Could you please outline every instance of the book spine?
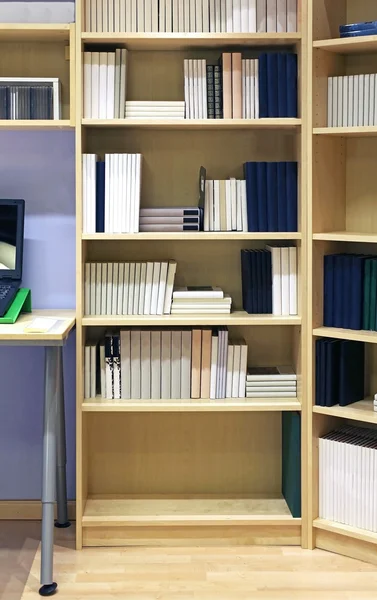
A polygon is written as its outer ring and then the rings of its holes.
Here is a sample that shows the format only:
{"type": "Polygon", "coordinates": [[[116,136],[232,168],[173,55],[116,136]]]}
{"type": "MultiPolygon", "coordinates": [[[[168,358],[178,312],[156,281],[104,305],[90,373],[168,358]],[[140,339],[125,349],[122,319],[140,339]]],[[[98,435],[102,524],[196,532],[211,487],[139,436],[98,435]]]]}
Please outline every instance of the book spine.
{"type": "Polygon", "coordinates": [[[214,73],[214,66],[208,64],[206,68],[207,76],[206,82],[207,84],[207,107],[208,119],[215,119],[215,96],[214,73]]]}
{"type": "Polygon", "coordinates": [[[220,66],[216,65],[214,68],[214,110],[216,119],[223,119],[223,84],[222,71],[220,66]]]}

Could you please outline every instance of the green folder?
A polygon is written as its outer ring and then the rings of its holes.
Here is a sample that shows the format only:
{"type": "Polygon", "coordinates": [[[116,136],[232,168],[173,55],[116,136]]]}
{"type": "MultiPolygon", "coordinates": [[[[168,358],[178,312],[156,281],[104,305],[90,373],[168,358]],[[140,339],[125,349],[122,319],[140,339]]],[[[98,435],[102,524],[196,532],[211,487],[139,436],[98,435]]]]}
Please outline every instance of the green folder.
{"type": "Polygon", "coordinates": [[[370,302],[371,277],[371,265],[372,259],[366,259],[364,265],[364,294],[363,317],[363,330],[369,330],[370,328],[369,310],[370,302]]]}
{"type": "Polygon", "coordinates": [[[293,517],[296,518],[301,518],[301,417],[299,412],[282,412],[282,492],[293,517]]]}
{"type": "Polygon", "coordinates": [[[10,307],[4,316],[5,317],[0,318],[0,324],[14,324],[17,320],[21,312],[22,313],[32,313],[31,294],[31,290],[27,288],[22,288],[18,290],[18,291],[10,307]]]}

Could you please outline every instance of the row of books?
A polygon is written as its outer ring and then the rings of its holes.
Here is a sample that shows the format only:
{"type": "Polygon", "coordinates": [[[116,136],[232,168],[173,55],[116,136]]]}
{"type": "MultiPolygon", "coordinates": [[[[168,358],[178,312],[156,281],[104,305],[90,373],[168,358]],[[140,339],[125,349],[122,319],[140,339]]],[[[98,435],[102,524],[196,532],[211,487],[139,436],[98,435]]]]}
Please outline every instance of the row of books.
{"type": "Polygon", "coordinates": [[[267,398],[271,397],[288,398],[297,398],[297,376],[292,367],[286,366],[280,366],[276,367],[254,367],[248,369],[246,379],[246,398],[267,398]]]}
{"type": "Polygon", "coordinates": [[[202,230],[203,210],[197,207],[159,207],[157,208],[145,208],[140,209],[139,228],[140,232],[153,232],[198,231],[202,230]]]}
{"type": "Polygon", "coordinates": [[[317,339],[315,349],[315,377],[316,387],[315,400],[317,405],[330,407],[336,405],[345,406],[363,399],[365,394],[364,385],[365,350],[364,343],[356,341],[331,339],[317,339]]]}
{"type": "Polygon", "coordinates": [[[227,328],[211,328],[149,330],[145,329],[127,329],[106,334],[105,339],[98,342],[89,343],[85,346],[84,357],[85,361],[84,394],[85,398],[94,398],[99,394],[103,399],[130,400],[147,399],[151,400],[168,399],[208,399],[245,398],[247,363],[247,346],[244,340],[230,341],[227,328]]]}
{"type": "Polygon", "coordinates": [[[93,262],[85,264],[85,300],[84,305],[85,315],[155,315],[170,314],[173,289],[177,265],[175,261],[162,262],[121,262],[97,263],[93,262]]]}
{"type": "Polygon", "coordinates": [[[90,119],[105,119],[124,118],[125,108],[127,77],[127,49],[117,49],[112,52],[84,52],[84,69],[83,73],[84,95],[83,117],[90,119]]]}
{"type": "Polygon", "coordinates": [[[137,0],[85,0],[85,30],[91,32],[214,32],[254,33],[259,32],[297,32],[297,0],[137,0]]]}
{"type": "Polygon", "coordinates": [[[360,22],[351,24],[341,25],[339,28],[340,38],[350,37],[355,37],[373,35],[377,35],[377,21],[370,21],[366,22],[360,22]]]}
{"type": "Polygon", "coordinates": [[[333,77],[328,77],[328,127],[372,126],[377,125],[377,74],[362,74],[356,75],[333,77]]]}
{"type": "Polygon", "coordinates": [[[126,101],[125,108],[125,118],[150,119],[185,119],[185,101],[126,101]]]}
{"type": "Polygon", "coordinates": [[[265,250],[241,250],[242,296],[244,310],[250,314],[298,315],[297,258],[297,248],[293,246],[276,247],[267,245],[265,250]]]}
{"type": "Polygon", "coordinates": [[[139,233],[139,218],[141,191],[142,169],[142,154],[105,154],[105,161],[99,161],[96,154],[83,154],[83,233],[103,232],[108,233],[139,233]]]}
{"type": "Polygon", "coordinates": [[[334,254],[324,256],[324,312],[323,321],[325,326],[359,330],[363,329],[377,331],[377,257],[354,254],[334,254]]]}
{"type": "Polygon", "coordinates": [[[246,182],[246,193],[248,232],[298,232],[298,162],[290,162],[248,162],[244,164],[244,174],[246,182]]]}
{"type": "Polygon", "coordinates": [[[248,231],[247,205],[246,192],[246,181],[232,178],[227,180],[206,180],[205,189],[204,226],[204,231],[248,231]]]}
{"type": "Polygon", "coordinates": [[[0,78],[0,119],[9,120],[33,120],[40,119],[44,120],[61,119],[60,85],[60,81],[56,78],[0,78]]]}
{"type": "Polygon", "coordinates": [[[179,288],[173,291],[173,298],[171,308],[171,314],[230,314],[231,310],[232,300],[230,296],[225,294],[221,288],[208,286],[190,287],[179,288]]]}
{"type": "Polygon", "coordinates": [[[375,501],[377,490],[377,432],[371,428],[347,426],[331,432],[319,438],[319,517],[328,520],[370,531],[377,532],[377,505],[375,501]]]}

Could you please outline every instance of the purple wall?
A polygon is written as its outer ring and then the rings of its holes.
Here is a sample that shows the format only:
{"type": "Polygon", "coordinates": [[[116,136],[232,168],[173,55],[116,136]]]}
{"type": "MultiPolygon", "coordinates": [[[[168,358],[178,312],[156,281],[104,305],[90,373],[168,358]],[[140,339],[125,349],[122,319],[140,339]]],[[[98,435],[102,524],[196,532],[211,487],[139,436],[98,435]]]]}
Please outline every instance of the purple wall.
{"type": "MultiPolygon", "coordinates": [[[[74,132],[5,132],[0,134],[0,198],[25,198],[26,208],[23,285],[32,289],[32,300],[34,308],[75,308],[75,169],[74,132]]],[[[40,497],[41,485],[43,376],[44,354],[41,348],[0,348],[0,500],[11,499],[36,499],[40,497]]],[[[64,350],[68,472],[68,497],[75,498],[75,342],[73,334],[64,350]]]]}

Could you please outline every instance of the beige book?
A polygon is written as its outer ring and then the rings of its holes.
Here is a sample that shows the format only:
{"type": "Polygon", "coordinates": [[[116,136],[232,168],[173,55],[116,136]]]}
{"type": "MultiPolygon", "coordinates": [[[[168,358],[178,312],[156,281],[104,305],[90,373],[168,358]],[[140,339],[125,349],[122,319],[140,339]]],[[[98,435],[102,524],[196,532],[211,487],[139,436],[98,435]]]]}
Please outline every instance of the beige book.
{"type": "Polygon", "coordinates": [[[192,360],[191,383],[191,397],[194,399],[199,399],[201,396],[201,365],[202,343],[202,333],[201,329],[194,329],[192,332],[192,360]]]}
{"type": "Polygon", "coordinates": [[[227,231],[227,225],[226,202],[226,181],[224,180],[220,180],[219,185],[220,183],[220,231],[227,231]]]}
{"type": "Polygon", "coordinates": [[[238,119],[242,119],[242,57],[241,53],[232,53],[232,114],[233,118],[238,119]]]}
{"type": "Polygon", "coordinates": [[[212,329],[202,329],[202,345],[201,368],[201,398],[206,399],[210,398],[211,370],[211,359],[212,337],[212,329]]]}
{"type": "Polygon", "coordinates": [[[232,118],[232,55],[229,53],[223,53],[222,57],[223,77],[223,117],[228,119],[232,118]]]}

